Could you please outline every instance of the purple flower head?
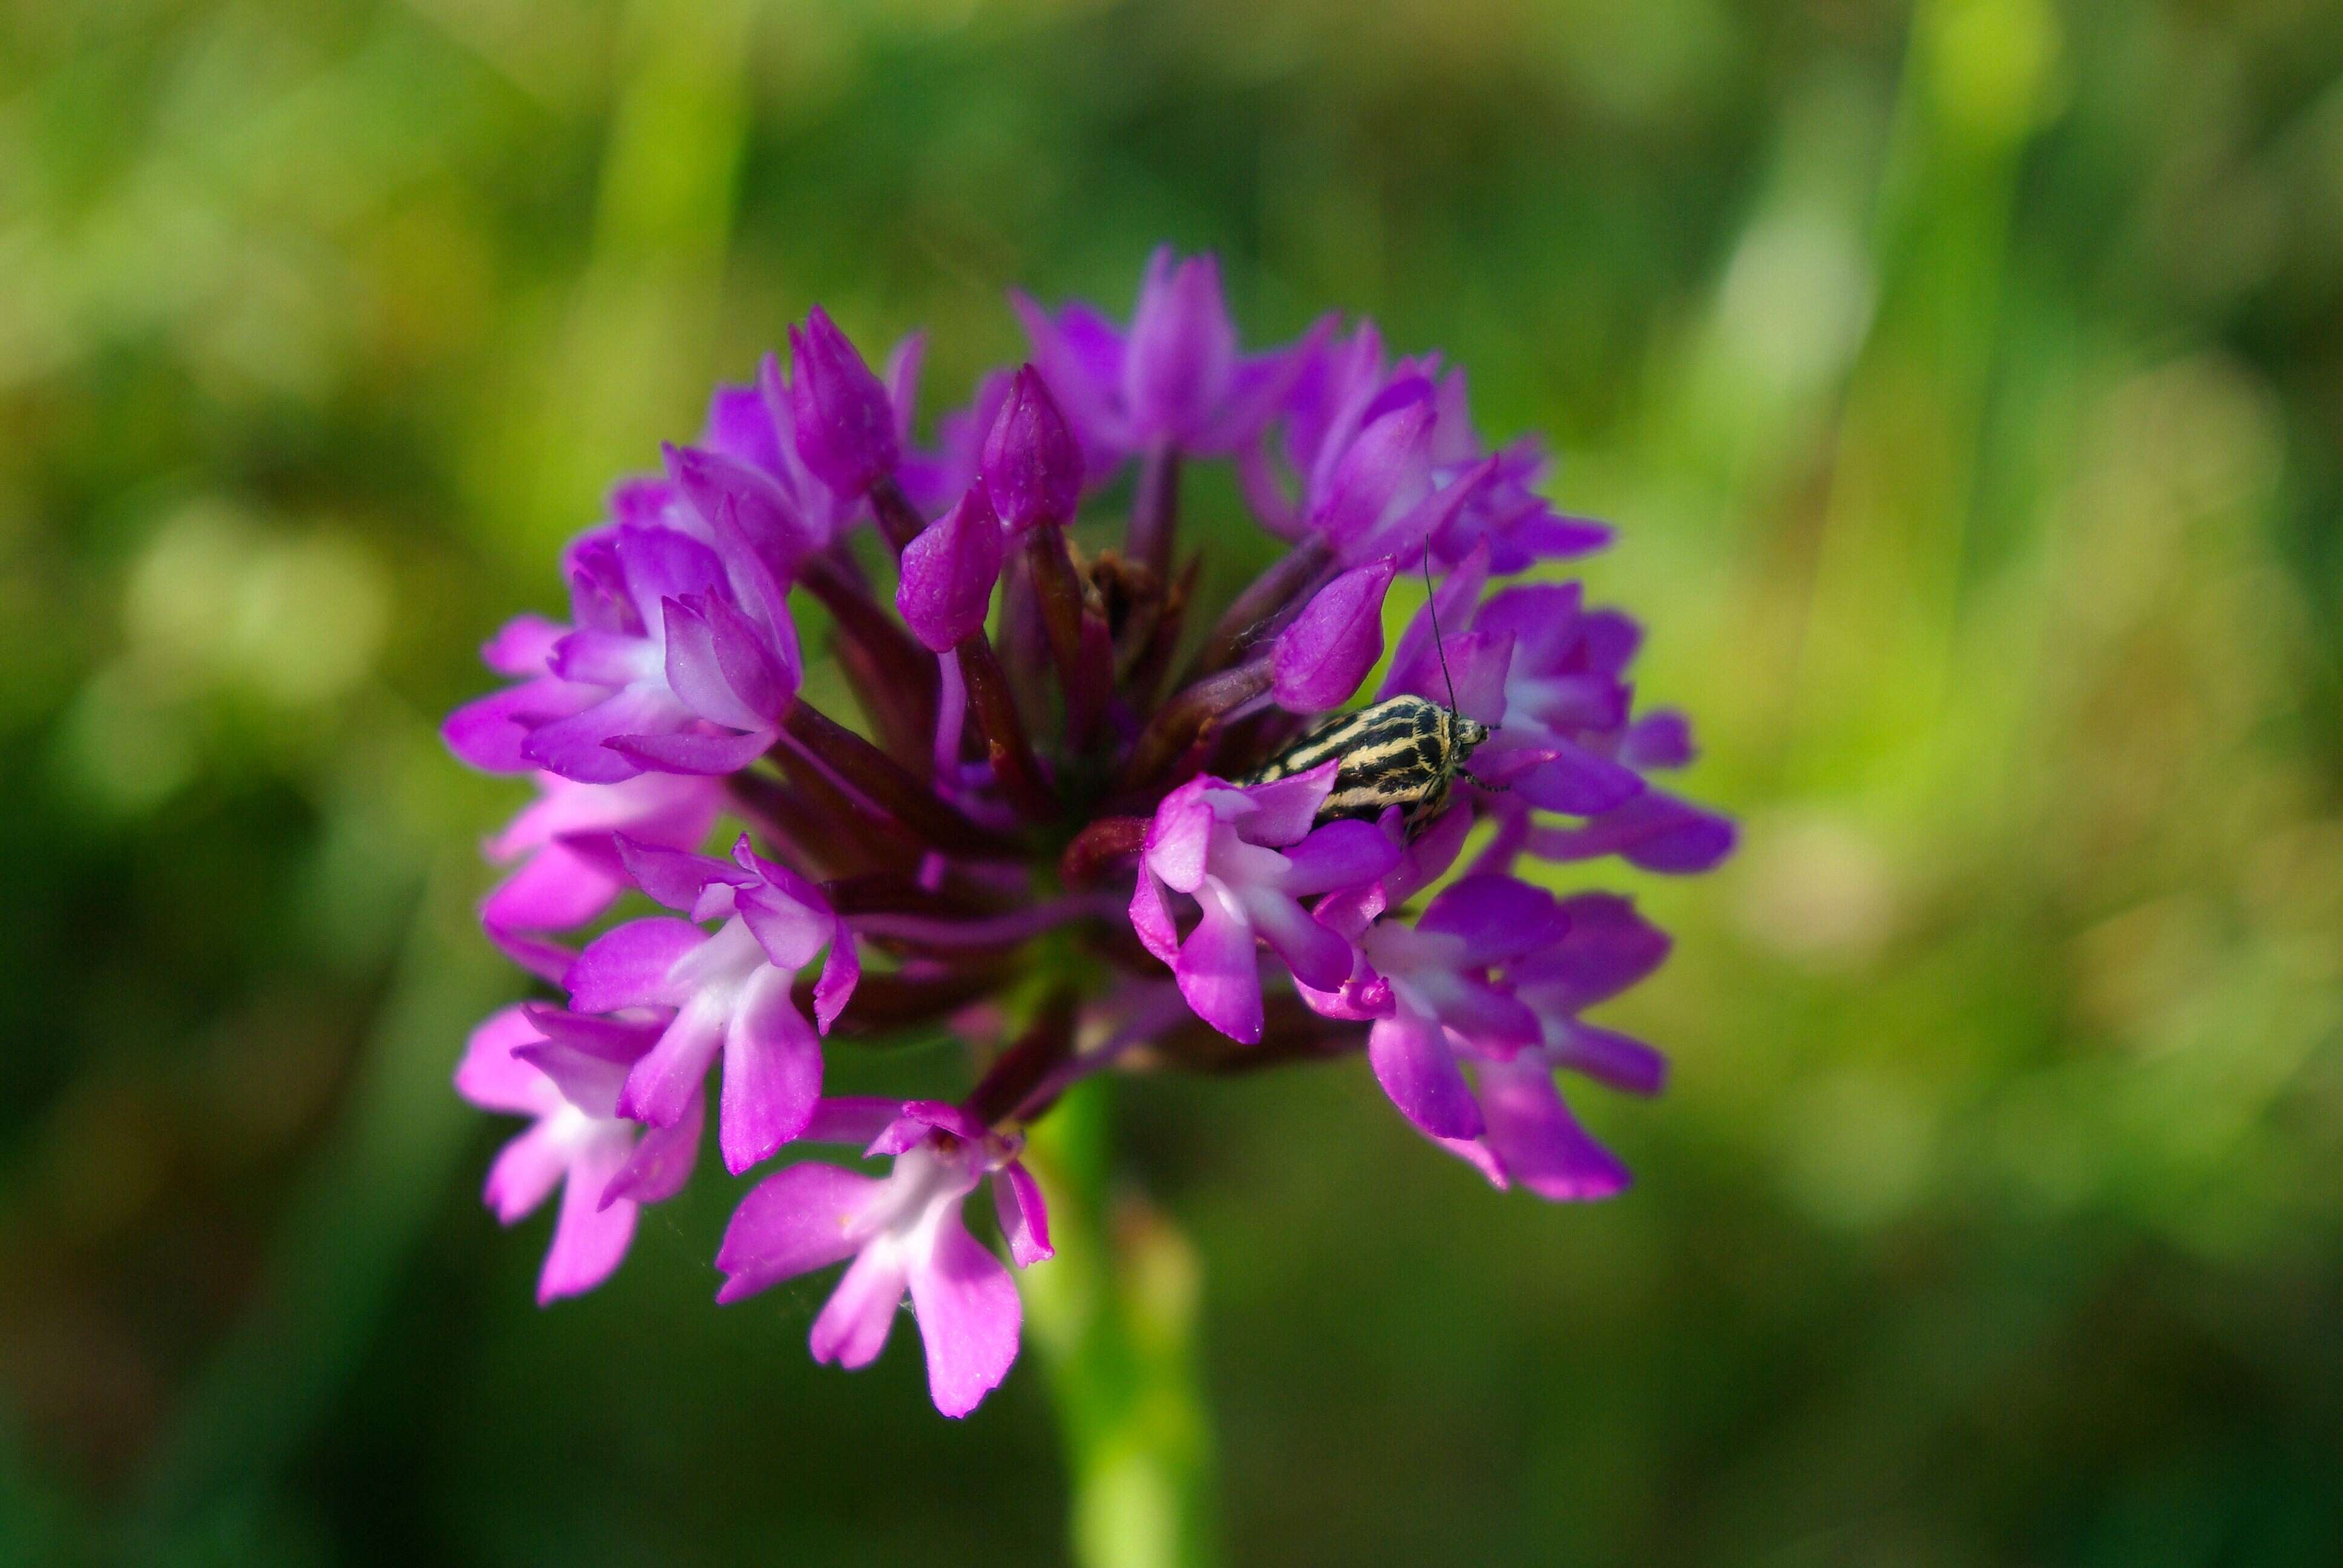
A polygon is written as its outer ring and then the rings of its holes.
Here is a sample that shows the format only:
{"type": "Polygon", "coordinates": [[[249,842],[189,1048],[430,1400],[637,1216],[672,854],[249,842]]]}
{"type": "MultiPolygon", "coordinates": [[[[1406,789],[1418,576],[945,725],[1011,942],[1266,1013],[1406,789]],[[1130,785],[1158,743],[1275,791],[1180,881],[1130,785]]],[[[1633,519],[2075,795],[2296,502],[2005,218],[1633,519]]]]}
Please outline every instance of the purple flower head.
{"type": "Polygon", "coordinates": [[[1041,523],[1063,523],[1071,519],[1082,491],[1083,466],[1081,449],[1039,373],[1030,365],[1020,367],[984,445],[981,469],[984,487],[1000,518],[1012,530],[1021,531],[1041,523]]]}
{"type": "Polygon", "coordinates": [[[825,312],[816,306],[803,325],[789,332],[794,372],[789,387],[796,450],[809,470],[842,498],[859,498],[894,469],[900,449],[896,411],[886,388],[825,312]]]}
{"type": "Polygon", "coordinates": [[[1002,1231],[1020,1268],[1051,1257],[1041,1191],[1018,1159],[1018,1141],[1001,1137],[957,1107],[940,1102],[825,1101],[807,1136],[825,1141],[870,1141],[867,1156],[893,1158],[891,1173],[878,1179],[815,1161],[796,1163],[768,1177],[747,1195],[728,1226],[716,1262],[727,1278],[717,1299],[731,1302],[806,1271],[852,1259],[809,1334],[814,1359],[855,1370],[878,1357],[908,1292],[924,1346],[933,1402],[946,1417],[964,1417],[1003,1379],[1015,1357],[1021,1322],[1021,1301],[1008,1268],[971,1236],[960,1216],[963,1199],[989,1179],[1002,1231]]]}
{"type": "Polygon", "coordinates": [[[1133,928],[1149,950],[1172,966],[1182,993],[1201,1019],[1232,1039],[1252,1045],[1263,1037],[1263,1003],[1256,944],[1266,943],[1302,984],[1322,990],[1340,986],[1350,975],[1357,954],[1348,938],[1314,920],[1297,900],[1373,879],[1396,863],[1399,849],[1374,824],[1341,820],[1312,829],[1312,820],[1332,789],[1337,764],[1331,762],[1274,783],[1239,787],[1209,777],[1193,779],[1167,797],[1150,825],[1130,914],[1133,928]],[[1173,917],[1170,892],[1185,894],[1195,902],[1201,917],[1183,940],[1173,917]]]}
{"type": "Polygon", "coordinates": [[[828,950],[811,997],[820,1030],[826,1030],[850,997],[860,973],[852,936],[819,890],[794,872],[757,855],[744,834],[729,861],[618,840],[621,860],[640,890],[689,919],[642,919],[618,927],[589,943],[564,979],[574,1010],[590,1014],[651,1006],[675,1010],[654,1045],[626,1072],[618,1113],[662,1128],[683,1119],[719,1055],[724,1061],[718,1137],[728,1170],[738,1175],[801,1133],[819,1095],[822,1067],[817,1023],[808,1020],[793,993],[798,971],[828,950]],[[722,922],[712,934],[700,928],[709,921],[722,922]]]}
{"type": "Polygon", "coordinates": [[[748,385],[718,387],[699,438],[609,492],[608,518],[563,552],[568,618],[516,618],[482,649],[504,686],[448,717],[448,745],[478,768],[534,777],[540,795],[486,847],[509,871],[481,908],[486,936],[569,1001],[503,1014],[483,1028],[458,1076],[467,1097],[532,1118],[491,1173],[488,1200],[508,1219],[564,1190],[542,1294],[588,1289],[624,1251],[635,1209],[683,1183],[712,1092],[724,1167],[738,1176],[799,1140],[847,1143],[892,1165],[883,1176],[813,1159],[767,1172],[738,1209],[719,1254],[726,1301],[833,1261],[846,1266],[811,1334],[816,1358],[857,1367],[875,1358],[908,1295],[940,1410],[963,1415],[1009,1372],[1020,1332],[1019,1276],[969,1233],[961,1207],[988,1181],[1009,1254],[1021,1267],[1049,1257],[1048,1220],[1020,1156],[1025,1133],[1093,1076],[1132,1070],[1224,1073],[1359,1054],[1407,1119],[1498,1185],[1559,1200],[1619,1191],[1628,1174],[1571,1116],[1560,1073],[1650,1094],[1665,1070],[1653,1048],[1584,1016],[1658,965],[1666,940],[1614,894],[1544,892],[1530,862],[1620,860],[1649,871],[1705,870],[1733,847],[1732,821],[1650,781],[1694,758],[1684,715],[1634,708],[1637,622],[1584,604],[1576,585],[1504,579],[1608,538],[1545,500],[1546,452],[1532,436],[1492,450],[1471,420],[1463,373],[1434,353],[1394,357],[1372,322],[1244,355],[1212,259],[1154,256],[1127,327],[1081,303],[1049,311],[1019,296],[1031,362],[985,372],[921,447],[911,421],[923,340],[912,336],[876,375],[819,309],[748,385]],[[957,1102],[822,1099],[828,1049],[910,1031],[967,1042],[970,1086],[957,1102]],[[1259,576],[1216,603],[1223,564],[1178,537],[1189,469],[1226,461],[1270,544],[1259,576]],[[1422,568],[1433,598],[1391,648],[1382,694],[1425,697],[1482,727],[1461,784],[1440,774],[1443,731],[1413,706],[1342,726],[1386,653],[1383,610],[1396,576],[1422,568]],[[819,680],[804,680],[799,615],[827,641],[819,680]],[[577,950],[568,936],[625,900],[614,925],[577,950]]]}
{"type": "Polygon", "coordinates": [[[1033,347],[1033,363],[1081,440],[1094,480],[1102,480],[1124,458],[1162,444],[1196,455],[1230,454],[1252,440],[1267,423],[1314,347],[1315,337],[1292,348],[1243,357],[1222,296],[1217,260],[1208,255],[1180,260],[1167,246],[1152,255],[1129,329],[1121,330],[1091,307],[1075,303],[1052,313],[1021,293],[1013,298],[1033,347]]]}
{"type": "Polygon", "coordinates": [[[972,486],[956,507],[930,526],[904,549],[895,602],[905,623],[924,646],[938,653],[947,650],[982,628],[1001,568],[1005,549],[1001,521],[994,513],[984,485],[972,486]]]}
{"type": "Polygon", "coordinates": [[[483,1200],[505,1224],[512,1223],[537,1209],[558,1185],[563,1199],[537,1291],[539,1303],[592,1290],[614,1271],[628,1248],[639,1203],[659,1201],[679,1191],[689,1179],[700,1131],[700,1102],[696,1094],[671,1128],[645,1130],[616,1115],[616,1103],[628,1063],[650,1047],[657,1026],[576,1019],[547,1008],[517,1006],[498,1012],[476,1030],[455,1075],[456,1089],[464,1099],[483,1109],[533,1118],[533,1125],[504,1147],[488,1172],[483,1200]]]}

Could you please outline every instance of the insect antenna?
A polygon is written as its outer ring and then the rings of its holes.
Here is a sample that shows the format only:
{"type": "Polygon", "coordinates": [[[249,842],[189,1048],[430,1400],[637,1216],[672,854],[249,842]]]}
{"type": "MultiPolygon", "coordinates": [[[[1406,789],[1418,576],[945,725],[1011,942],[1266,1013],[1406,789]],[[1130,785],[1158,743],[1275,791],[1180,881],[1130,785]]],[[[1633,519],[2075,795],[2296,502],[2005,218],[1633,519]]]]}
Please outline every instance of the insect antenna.
{"type": "Polygon", "coordinates": [[[1435,648],[1443,672],[1448,696],[1448,708],[1453,716],[1458,710],[1452,676],[1445,658],[1444,646],[1437,617],[1436,592],[1433,581],[1428,543],[1423,557],[1423,568],[1427,589],[1427,608],[1435,641],[1435,648]]]}

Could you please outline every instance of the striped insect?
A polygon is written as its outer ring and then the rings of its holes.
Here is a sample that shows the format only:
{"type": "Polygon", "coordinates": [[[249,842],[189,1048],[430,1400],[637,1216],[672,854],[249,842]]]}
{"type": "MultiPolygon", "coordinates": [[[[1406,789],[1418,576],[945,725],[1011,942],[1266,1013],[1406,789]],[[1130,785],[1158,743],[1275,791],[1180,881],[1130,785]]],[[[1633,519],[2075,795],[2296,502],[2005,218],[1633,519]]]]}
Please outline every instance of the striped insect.
{"type": "Polygon", "coordinates": [[[1338,714],[1312,728],[1241,783],[1265,783],[1341,759],[1332,789],[1314,818],[1318,824],[1350,819],[1374,820],[1387,808],[1398,806],[1411,839],[1444,809],[1455,777],[1476,747],[1489,737],[1487,726],[1422,698],[1402,695],[1354,712],[1338,714]]]}
{"type": "MultiPolygon", "coordinates": [[[[1340,819],[1376,820],[1387,808],[1400,807],[1407,836],[1413,839],[1445,809],[1455,779],[1475,749],[1492,733],[1486,725],[1456,712],[1453,678],[1449,677],[1434,607],[1432,628],[1450,699],[1446,707],[1415,696],[1396,696],[1361,710],[1335,715],[1310,729],[1240,783],[1264,784],[1340,759],[1332,787],[1313,819],[1319,825],[1340,819]]],[[[1431,588],[1428,555],[1425,563],[1427,590],[1431,588]]]]}

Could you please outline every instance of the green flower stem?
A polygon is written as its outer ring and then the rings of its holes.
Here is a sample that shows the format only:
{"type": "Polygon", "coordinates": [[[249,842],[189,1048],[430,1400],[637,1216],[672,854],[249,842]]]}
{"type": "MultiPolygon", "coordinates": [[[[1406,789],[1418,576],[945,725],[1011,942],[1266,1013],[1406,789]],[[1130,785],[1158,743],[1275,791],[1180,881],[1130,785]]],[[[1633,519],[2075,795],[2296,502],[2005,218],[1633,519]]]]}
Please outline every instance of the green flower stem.
{"type": "Polygon", "coordinates": [[[1071,1483],[1070,1529],[1074,1559],[1085,1568],[1202,1568],[1220,1563],[1214,1504],[1215,1462],[1195,1348],[1199,1267],[1186,1239],[1165,1216],[1128,1193],[1111,1193],[1109,1109],[1111,1079],[1080,1084],[1031,1131],[1028,1157],[1047,1193],[1056,1258],[1028,1271],[1023,1284],[1029,1332],[1048,1377],[1066,1452],[1071,1483]]]}

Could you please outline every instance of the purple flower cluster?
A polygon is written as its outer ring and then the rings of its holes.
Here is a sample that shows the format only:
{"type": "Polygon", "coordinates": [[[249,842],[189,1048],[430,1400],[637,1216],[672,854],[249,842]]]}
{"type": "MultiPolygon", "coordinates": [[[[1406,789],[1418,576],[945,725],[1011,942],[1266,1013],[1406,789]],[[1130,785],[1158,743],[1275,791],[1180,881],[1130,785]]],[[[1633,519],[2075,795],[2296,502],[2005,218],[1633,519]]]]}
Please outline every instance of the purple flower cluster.
{"type": "Polygon", "coordinates": [[[534,779],[539,796],[487,849],[510,873],[482,906],[489,937],[567,999],[508,1008],[477,1030],[456,1077],[467,1100],[533,1121],[494,1161],[485,1197],[508,1223],[562,1191],[540,1301],[593,1289],[621,1261],[639,1206],[674,1196],[693,1171],[716,1072],[716,1145],[734,1176],[798,1146],[842,1145],[890,1166],[883,1177],[815,1158],[780,1164],[740,1202],[717,1255],[726,1302],[832,1262],[847,1266],[810,1332],[815,1358],[857,1368],[877,1356],[908,1293],[940,1411],[964,1415],[1007,1373],[1021,1322],[1015,1277],[962,1221],[963,1200],[989,1182],[999,1234],[1020,1269],[1051,1256],[1042,1191],[1021,1162],[1022,1132],[1081,1078],[1115,1069],[1219,1071],[1361,1050],[1400,1113],[1493,1182],[1559,1201],[1615,1193],[1629,1175],[1570,1113],[1560,1073],[1650,1095],[1665,1075],[1652,1048],[1582,1018],[1657,967],[1669,943],[1615,894],[1557,896],[1520,875],[1526,864],[1617,857],[1652,872],[1699,872],[1729,852],[1732,825],[1651,781],[1693,755],[1682,716],[1635,710],[1628,673],[1640,629],[1549,569],[1610,538],[1539,496],[1546,458],[1534,439],[1491,449],[1471,425],[1462,370],[1387,354],[1374,327],[1324,321],[1291,346],[1243,353],[1212,258],[1153,257],[1128,326],[1079,303],[1053,310],[1018,297],[1033,354],[915,444],[916,340],[877,374],[819,309],[748,385],[718,389],[700,440],[612,491],[608,517],[566,550],[569,619],[517,618],[483,652],[508,686],[454,712],[444,734],[464,761],[534,779]],[[1430,821],[1324,819],[1341,760],[1247,784],[1315,719],[1351,704],[1380,665],[1379,696],[1447,701],[1491,731],[1430,821]],[[1229,460],[1257,520],[1287,548],[1212,619],[1196,603],[1197,560],[1177,550],[1182,465],[1229,460]],[[826,1048],[944,1022],[970,1044],[971,1085],[955,1101],[894,1101],[824,1093],[826,1048]],[[820,625],[851,722],[809,699],[798,621],[820,625]],[[1424,571],[1438,585],[1385,658],[1383,605],[1395,578],[1424,571]],[[668,912],[602,924],[629,895],[668,912]]]}

